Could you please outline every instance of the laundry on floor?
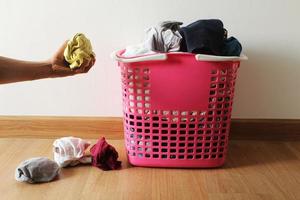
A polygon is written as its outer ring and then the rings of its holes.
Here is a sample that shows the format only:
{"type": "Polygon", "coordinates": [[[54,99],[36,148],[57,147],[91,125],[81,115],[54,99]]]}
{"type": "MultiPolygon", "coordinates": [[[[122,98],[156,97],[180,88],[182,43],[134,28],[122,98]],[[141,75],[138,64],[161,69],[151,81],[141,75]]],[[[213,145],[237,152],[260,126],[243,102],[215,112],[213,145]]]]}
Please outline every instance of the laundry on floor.
{"type": "Polygon", "coordinates": [[[47,158],[43,157],[36,157],[24,161],[20,163],[17,167],[15,171],[15,179],[20,182],[36,183],[49,182],[56,178],[59,173],[60,168],[59,167],[57,163],[47,158]]]}
{"type": "Polygon", "coordinates": [[[86,149],[90,146],[90,143],[80,138],[70,137],[64,137],[54,141],[53,146],[54,159],[58,164],[61,167],[75,166],[81,163],[82,164],[86,164],[91,163],[91,157],[85,153],[86,149]]]}
{"type": "Polygon", "coordinates": [[[54,161],[48,158],[44,157],[37,157],[31,158],[21,162],[17,167],[15,171],[15,179],[20,182],[35,183],[40,183],[53,181],[58,176],[60,172],[60,168],[67,167],[74,167],[79,164],[92,165],[106,171],[111,170],[119,169],[121,166],[121,161],[118,161],[118,153],[112,145],[108,144],[104,137],[98,140],[96,144],[94,145],[88,150],[88,148],[91,144],[91,143],[80,138],[72,137],[61,137],[63,138],[56,139],[53,143],[53,147],[54,161]]]}
{"type": "Polygon", "coordinates": [[[179,27],[184,23],[175,21],[167,21],[160,23],[157,27],[152,27],[146,30],[145,37],[142,43],[126,47],[125,51],[121,56],[128,57],[132,57],[150,54],[172,52],[188,52],[196,54],[204,54],[220,56],[240,56],[242,50],[242,46],[238,40],[234,37],[228,37],[228,31],[224,28],[222,20],[217,19],[208,19],[204,20],[198,20],[184,27],[179,27]]]}
{"type": "Polygon", "coordinates": [[[100,168],[104,170],[110,170],[117,169],[121,167],[121,161],[118,161],[118,153],[115,149],[114,147],[107,143],[104,137],[103,137],[97,141],[97,142],[90,150],[92,157],[92,165],[96,167],[100,168]]]}

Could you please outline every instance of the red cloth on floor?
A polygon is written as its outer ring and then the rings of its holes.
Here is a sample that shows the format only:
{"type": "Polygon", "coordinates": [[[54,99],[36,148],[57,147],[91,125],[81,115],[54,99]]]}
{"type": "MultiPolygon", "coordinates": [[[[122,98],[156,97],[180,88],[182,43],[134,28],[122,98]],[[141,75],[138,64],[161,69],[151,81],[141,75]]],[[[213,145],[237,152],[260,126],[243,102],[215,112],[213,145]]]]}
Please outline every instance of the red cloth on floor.
{"type": "Polygon", "coordinates": [[[92,157],[92,165],[96,167],[100,168],[104,170],[108,170],[117,169],[121,166],[121,161],[118,161],[118,153],[115,149],[114,147],[107,143],[104,137],[103,137],[97,141],[97,142],[90,150],[92,157]]]}

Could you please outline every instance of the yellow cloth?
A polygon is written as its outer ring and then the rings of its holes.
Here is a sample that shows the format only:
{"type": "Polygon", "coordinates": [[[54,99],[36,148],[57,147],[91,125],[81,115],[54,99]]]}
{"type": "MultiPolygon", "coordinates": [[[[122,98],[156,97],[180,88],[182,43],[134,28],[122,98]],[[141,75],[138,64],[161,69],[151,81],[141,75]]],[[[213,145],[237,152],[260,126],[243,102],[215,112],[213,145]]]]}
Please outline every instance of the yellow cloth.
{"type": "Polygon", "coordinates": [[[64,57],[66,61],[70,64],[69,66],[71,69],[80,68],[84,60],[88,60],[87,61],[91,60],[92,57],[95,57],[95,55],[92,49],[91,43],[89,39],[86,38],[84,34],[80,33],[77,33],[72,39],[68,41],[67,46],[64,51],[64,57]]]}

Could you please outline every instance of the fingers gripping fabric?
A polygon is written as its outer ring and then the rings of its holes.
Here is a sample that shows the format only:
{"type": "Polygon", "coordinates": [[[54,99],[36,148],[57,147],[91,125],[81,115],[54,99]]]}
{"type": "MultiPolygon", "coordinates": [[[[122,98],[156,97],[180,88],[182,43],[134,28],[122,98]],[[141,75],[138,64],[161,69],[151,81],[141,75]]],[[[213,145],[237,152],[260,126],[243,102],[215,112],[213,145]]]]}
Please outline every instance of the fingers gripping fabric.
{"type": "Polygon", "coordinates": [[[67,46],[64,51],[64,56],[65,60],[71,65],[69,65],[71,69],[79,68],[82,64],[83,64],[84,60],[90,61],[95,55],[92,49],[92,47],[91,43],[89,39],[87,39],[85,35],[81,33],[77,33],[72,39],[68,41],[67,46]]]}
{"type": "Polygon", "coordinates": [[[54,141],[53,145],[54,147],[53,151],[54,153],[54,159],[58,164],[61,167],[73,166],[77,165],[81,163],[84,164],[91,163],[91,157],[86,155],[85,156],[85,151],[90,145],[90,143],[80,138],[70,137],[64,137],[54,141]]]}
{"type": "Polygon", "coordinates": [[[57,163],[47,158],[41,157],[35,157],[37,158],[32,158],[24,161],[19,164],[15,171],[15,179],[20,182],[36,183],[49,182],[51,181],[58,175],[59,171],[59,167],[57,163]]]}

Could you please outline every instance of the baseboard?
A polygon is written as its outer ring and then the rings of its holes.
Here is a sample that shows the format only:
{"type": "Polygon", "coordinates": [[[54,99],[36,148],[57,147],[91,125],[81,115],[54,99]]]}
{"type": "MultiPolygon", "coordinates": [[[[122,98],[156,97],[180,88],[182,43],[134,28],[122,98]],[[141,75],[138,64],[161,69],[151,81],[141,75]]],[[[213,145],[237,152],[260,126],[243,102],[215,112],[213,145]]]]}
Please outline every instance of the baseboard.
{"type": "Polygon", "coordinates": [[[85,138],[99,138],[100,136],[104,136],[108,139],[119,139],[123,137],[123,129],[122,118],[118,117],[49,117],[39,116],[35,117],[21,116],[0,116],[0,137],[15,137],[38,138],[55,138],[67,136],[71,136],[85,138]]]}
{"type": "Polygon", "coordinates": [[[244,119],[232,119],[230,135],[234,139],[260,140],[274,140],[285,141],[300,140],[300,119],[244,119]]]}
{"type": "MultiPolygon", "coordinates": [[[[0,137],[11,137],[34,138],[56,138],[66,136],[73,136],[85,138],[97,138],[104,136],[108,139],[123,139],[123,129],[122,118],[118,117],[44,117],[4,116],[0,116],[0,137]]],[[[300,120],[292,120],[284,119],[286,120],[272,119],[232,119],[230,135],[231,139],[244,140],[300,140],[300,120]]]]}

